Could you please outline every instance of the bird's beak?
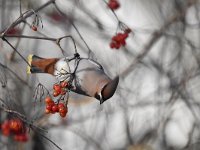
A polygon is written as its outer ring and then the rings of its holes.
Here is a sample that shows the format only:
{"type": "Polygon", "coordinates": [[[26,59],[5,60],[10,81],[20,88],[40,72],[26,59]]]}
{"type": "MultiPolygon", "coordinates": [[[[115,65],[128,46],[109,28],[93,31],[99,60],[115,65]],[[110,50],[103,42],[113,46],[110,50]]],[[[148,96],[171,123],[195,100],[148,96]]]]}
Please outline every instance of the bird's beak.
{"type": "Polygon", "coordinates": [[[106,84],[102,90],[101,94],[102,98],[100,101],[100,105],[101,104],[105,101],[113,96],[117,88],[117,87],[119,80],[119,76],[116,77],[116,78],[112,80],[108,83],[106,84]]]}

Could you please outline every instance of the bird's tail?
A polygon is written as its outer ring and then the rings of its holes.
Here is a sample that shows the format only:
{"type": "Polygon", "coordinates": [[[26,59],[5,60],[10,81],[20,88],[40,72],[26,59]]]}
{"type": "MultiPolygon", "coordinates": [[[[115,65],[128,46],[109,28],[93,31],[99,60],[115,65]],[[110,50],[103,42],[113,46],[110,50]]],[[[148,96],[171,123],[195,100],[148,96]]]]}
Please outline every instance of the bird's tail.
{"type": "Polygon", "coordinates": [[[32,54],[28,56],[28,62],[29,64],[27,68],[27,74],[36,73],[47,73],[52,74],[54,73],[54,69],[55,63],[59,60],[56,58],[42,58],[35,55],[32,55],[32,54]]]}

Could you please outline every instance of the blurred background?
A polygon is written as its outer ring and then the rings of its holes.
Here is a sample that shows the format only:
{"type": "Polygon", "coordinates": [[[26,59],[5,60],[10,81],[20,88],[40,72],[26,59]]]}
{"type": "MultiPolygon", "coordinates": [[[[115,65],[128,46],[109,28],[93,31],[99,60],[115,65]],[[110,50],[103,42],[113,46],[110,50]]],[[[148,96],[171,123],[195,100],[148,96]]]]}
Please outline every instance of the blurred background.
{"type": "Polygon", "coordinates": [[[11,136],[4,136],[1,125],[0,140],[0,150],[54,150],[58,149],[69,150],[200,150],[200,144],[200,98],[199,92],[200,86],[199,66],[200,62],[200,4],[198,0],[116,0],[120,5],[118,9],[112,11],[108,6],[109,0],[54,0],[28,0],[0,0],[0,30],[3,34],[6,28],[11,27],[5,34],[5,38],[1,33],[0,49],[0,124],[17,117],[26,125],[28,139],[23,142],[17,141],[11,136]],[[64,53],[59,48],[55,41],[38,39],[34,37],[52,38],[56,39],[67,35],[74,37],[78,52],[83,57],[88,57],[100,63],[109,77],[113,78],[119,75],[120,79],[115,95],[101,105],[97,99],[70,92],[67,117],[62,118],[57,114],[45,114],[45,104],[44,100],[48,92],[52,93],[52,87],[57,81],[53,76],[46,74],[36,74],[26,75],[26,69],[27,65],[20,55],[26,59],[30,53],[45,58],[58,58],[71,56],[75,54],[73,43],[70,38],[63,39],[60,43],[64,53]],[[118,33],[124,32],[121,25],[131,29],[129,36],[126,40],[126,45],[116,49],[110,47],[111,38],[118,33]],[[16,50],[2,39],[7,39],[16,50]],[[22,38],[22,35],[30,36],[33,38],[22,38]],[[32,25],[37,26],[37,31],[33,30],[32,25]],[[22,20],[20,16],[28,16],[22,20]]]}

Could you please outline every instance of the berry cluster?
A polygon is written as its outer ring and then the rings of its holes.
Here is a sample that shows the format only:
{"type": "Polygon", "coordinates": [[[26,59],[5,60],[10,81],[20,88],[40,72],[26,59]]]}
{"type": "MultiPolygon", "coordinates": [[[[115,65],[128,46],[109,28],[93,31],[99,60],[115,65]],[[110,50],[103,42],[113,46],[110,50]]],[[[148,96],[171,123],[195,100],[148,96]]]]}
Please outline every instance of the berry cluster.
{"type": "Polygon", "coordinates": [[[119,8],[120,7],[120,3],[116,0],[109,0],[108,5],[109,8],[113,10],[115,10],[119,8]]]}
{"type": "Polygon", "coordinates": [[[26,132],[26,128],[23,122],[19,119],[9,119],[11,120],[6,120],[2,123],[0,127],[1,127],[2,133],[4,136],[8,136],[13,135],[13,139],[16,141],[21,142],[27,142],[28,140],[28,136],[26,132]]]}
{"type": "Polygon", "coordinates": [[[54,84],[53,89],[54,89],[53,96],[56,97],[60,95],[65,95],[67,91],[68,86],[69,86],[68,82],[64,81],[59,84],[54,84]]]}
{"type": "Polygon", "coordinates": [[[129,35],[129,33],[132,31],[129,29],[127,29],[123,32],[125,33],[117,33],[114,37],[113,35],[112,40],[110,44],[110,48],[114,49],[113,48],[119,49],[121,46],[125,46],[126,45],[126,41],[125,41],[129,35]]]}
{"type": "Polygon", "coordinates": [[[46,108],[46,112],[45,110],[46,114],[51,114],[49,113],[55,114],[53,113],[59,112],[59,113],[61,117],[65,117],[68,111],[68,108],[62,103],[60,103],[56,104],[49,96],[45,98],[46,108]]]}

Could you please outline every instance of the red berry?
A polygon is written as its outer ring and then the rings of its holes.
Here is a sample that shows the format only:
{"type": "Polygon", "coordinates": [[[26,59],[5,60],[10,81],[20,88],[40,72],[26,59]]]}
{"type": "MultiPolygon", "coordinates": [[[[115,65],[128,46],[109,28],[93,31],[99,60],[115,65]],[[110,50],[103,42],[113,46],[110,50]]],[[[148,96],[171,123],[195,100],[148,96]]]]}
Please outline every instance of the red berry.
{"type": "Polygon", "coordinates": [[[37,31],[37,27],[35,25],[31,25],[33,26],[31,27],[33,31],[37,31]]]}
{"type": "Polygon", "coordinates": [[[119,38],[124,34],[120,32],[116,35],[119,37],[119,38]]]}
{"type": "Polygon", "coordinates": [[[64,118],[66,115],[66,113],[60,113],[60,116],[64,118]]]}
{"type": "Polygon", "coordinates": [[[48,114],[52,113],[51,112],[51,110],[47,109],[45,109],[45,113],[48,114]]]}
{"type": "Polygon", "coordinates": [[[123,35],[122,33],[122,38],[125,39],[128,37],[128,33],[124,33],[123,35]]]}
{"type": "Polygon", "coordinates": [[[10,130],[9,121],[7,120],[3,122],[1,126],[3,136],[4,135],[5,136],[9,136],[11,131],[10,130]]]}
{"type": "Polygon", "coordinates": [[[60,84],[61,88],[66,88],[68,86],[68,82],[65,81],[61,82],[61,86],[60,84]]]}
{"type": "Polygon", "coordinates": [[[51,111],[53,106],[52,104],[47,104],[46,107],[46,109],[51,111]]]}
{"type": "Polygon", "coordinates": [[[66,92],[63,88],[61,91],[61,95],[65,95],[66,93],[66,92]]]}
{"type": "Polygon", "coordinates": [[[24,126],[22,121],[18,119],[14,119],[10,120],[9,126],[12,131],[16,133],[19,133],[23,131],[24,126]]]}
{"type": "Polygon", "coordinates": [[[11,131],[9,130],[11,129],[4,129],[3,131],[2,129],[2,134],[5,136],[9,136],[11,131]]]}
{"type": "Polygon", "coordinates": [[[119,49],[121,46],[125,46],[126,45],[126,41],[125,41],[128,36],[128,33],[124,32],[125,33],[117,33],[114,37],[113,35],[112,40],[110,44],[110,47],[113,48],[119,49]]]}
{"type": "Polygon", "coordinates": [[[63,107],[64,107],[66,106],[62,103],[59,103],[58,106],[59,109],[63,107]]]}
{"type": "Polygon", "coordinates": [[[47,96],[45,99],[45,103],[48,104],[52,103],[53,102],[51,98],[52,97],[47,96]]]}
{"type": "Polygon", "coordinates": [[[113,42],[110,43],[110,48],[115,48],[115,45],[117,45],[113,42]]]}
{"type": "Polygon", "coordinates": [[[1,128],[2,130],[9,129],[9,121],[7,120],[3,122],[1,126],[1,128]]]}
{"type": "Polygon", "coordinates": [[[108,7],[113,10],[115,10],[119,8],[120,6],[119,2],[116,0],[110,0],[108,4],[108,7]]]}
{"type": "Polygon", "coordinates": [[[53,94],[54,97],[57,97],[60,93],[56,91],[54,91],[53,94]]]}
{"type": "Polygon", "coordinates": [[[112,41],[117,41],[115,42],[119,41],[118,35],[116,35],[112,37],[112,41]]]}
{"type": "Polygon", "coordinates": [[[59,112],[58,104],[57,106],[56,104],[52,106],[52,111],[55,112],[59,112]]]}
{"type": "Polygon", "coordinates": [[[56,92],[57,91],[61,90],[61,88],[59,84],[54,84],[53,88],[56,92]]]}
{"type": "Polygon", "coordinates": [[[122,33],[118,33],[117,35],[112,38],[112,40],[116,42],[116,43],[120,43],[124,38],[123,34],[122,33]]]}
{"type": "Polygon", "coordinates": [[[67,113],[68,110],[66,109],[68,108],[62,107],[60,108],[59,109],[59,113],[67,113]]]}
{"type": "Polygon", "coordinates": [[[54,91],[55,89],[53,96],[54,94],[54,97],[58,96],[61,92],[61,86],[59,84],[55,84],[53,87],[54,91]]]}

